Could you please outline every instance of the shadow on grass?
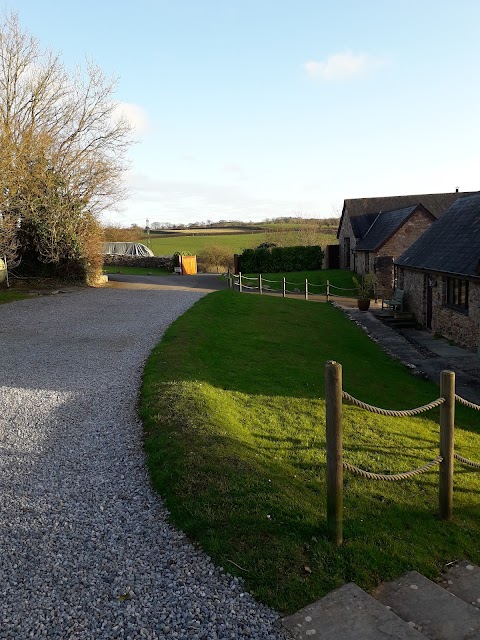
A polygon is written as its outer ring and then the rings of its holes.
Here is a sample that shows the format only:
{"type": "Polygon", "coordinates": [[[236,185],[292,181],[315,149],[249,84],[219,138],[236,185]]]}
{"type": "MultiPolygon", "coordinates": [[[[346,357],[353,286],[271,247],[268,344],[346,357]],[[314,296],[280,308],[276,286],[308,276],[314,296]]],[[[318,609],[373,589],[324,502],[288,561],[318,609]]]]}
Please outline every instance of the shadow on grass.
{"type": "MultiPolygon", "coordinates": [[[[345,473],[345,545],[339,550],[328,539],[326,526],[325,453],[313,431],[298,436],[288,430],[296,428],[295,415],[289,424],[287,415],[273,426],[265,412],[245,414],[249,398],[235,396],[205,383],[162,384],[150,398],[148,410],[144,416],[147,433],[146,446],[153,484],[164,498],[174,520],[191,538],[196,539],[218,564],[245,578],[249,589],[262,600],[285,612],[294,611],[346,581],[353,580],[364,588],[373,588],[382,580],[391,579],[410,569],[416,569],[433,576],[441,564],[450,560],[461,548],[466,558],[478,557],[479,551],[474,534],[479,524],[471,506],[478,490],[478,476],[465,476],[466,480],[476,480],[469,489],[459,477],[456,518],[453,524],[437,521],[438,472],[434,471],[402,483],[375,483],[345,473]],[[276,427],[282,435],[273,436],[268,430],[276,427]],[[265,432],[258,428],[260,420],[265,420],[265,432]]],[[[388,445],[386,463],[376,458],[375,465],[419,465],[414,453],[396,450],[388,445]]],[[[371,457],[373,446],[354,444],[355,453],[371,457]]],[[[297,412],[300,399],[282,399],[297,412]]]]}

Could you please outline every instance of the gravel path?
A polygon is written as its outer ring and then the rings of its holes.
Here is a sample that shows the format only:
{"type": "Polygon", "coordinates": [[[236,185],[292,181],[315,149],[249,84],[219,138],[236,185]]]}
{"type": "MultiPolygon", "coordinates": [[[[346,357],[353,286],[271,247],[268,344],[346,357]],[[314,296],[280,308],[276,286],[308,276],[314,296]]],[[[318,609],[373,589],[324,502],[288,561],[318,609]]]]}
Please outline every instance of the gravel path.
{"type": "Polygon", "coordinates": [[[93,289],[27,300],[0,307],[0,638],[92,639],[137,638],[225,639],[230,638],[284,638],[275,613],[254,601],[238,580],[215,569],[207,556],[191,546],[181,533],[168,524],[166,509],[150,488],[141,443],[142,429],[135,412],[142,365],[167,326],[204,294],[193,291],[140,291],[93,289]]]}

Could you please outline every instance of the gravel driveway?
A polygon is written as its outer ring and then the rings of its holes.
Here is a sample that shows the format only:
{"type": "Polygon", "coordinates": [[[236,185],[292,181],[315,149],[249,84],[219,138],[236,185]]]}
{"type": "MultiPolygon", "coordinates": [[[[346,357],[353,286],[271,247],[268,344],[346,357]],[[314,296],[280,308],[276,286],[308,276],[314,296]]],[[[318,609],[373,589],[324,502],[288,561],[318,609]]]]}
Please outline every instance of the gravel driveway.
{"type": "Polygon", "coordinates": [[[206,555],[193,548],[181,533],[168,524],[166,508],[150,488],[142,448],[142,428],[135,411],[143,362],[168,325],[204,294],[198,291],[160,291],[109,289],[89,289],[1,305],[0,314],[0,638],[99,639],[110,638],[221,638],[283,638],[275,613],[254,601],[238,580],[216,570],[206,555]]]}

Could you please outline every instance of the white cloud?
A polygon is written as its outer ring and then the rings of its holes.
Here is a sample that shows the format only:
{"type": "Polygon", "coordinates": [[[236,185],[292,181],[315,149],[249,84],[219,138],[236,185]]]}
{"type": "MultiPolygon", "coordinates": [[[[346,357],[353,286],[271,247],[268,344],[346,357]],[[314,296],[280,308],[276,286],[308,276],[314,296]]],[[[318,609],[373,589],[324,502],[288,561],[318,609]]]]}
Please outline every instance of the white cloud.
{"type": "Polygon", "coordinates": [[[151,124],[147,112],[139,105],[133,103],[119,102],[116,108],[117,114],[126,118],[126,119],[132,127],[135,133],[140,135],[149,132],[151,129],[151,124]]]}
{"type": "Polygon", "coordinates": [[[304,64],[304,68],[310,78],[325,80],[338,80],[365,73],[382,67],[387,64],[387,59],[383,57],[379,57],[364,53],[354,54],[349,51],[330,55],[323,61],[309,61],[304,64]]]}
{"type": "Polygon", "coordinates": [[[146,213],[137,217],[140,221],[148,216],[153,221],[188,222],[210,219],[212,220],[227,219],[261,220],[268,217],[287,215],[299,210],[312,211],[318,210],[318,203],[261,196],[239,186],[226,185],[188,181],[179,181],[158,179],[142,173],[127,172],[126,179],[132,195],[126,206],[130,209],[140,209],[146,213]]]}

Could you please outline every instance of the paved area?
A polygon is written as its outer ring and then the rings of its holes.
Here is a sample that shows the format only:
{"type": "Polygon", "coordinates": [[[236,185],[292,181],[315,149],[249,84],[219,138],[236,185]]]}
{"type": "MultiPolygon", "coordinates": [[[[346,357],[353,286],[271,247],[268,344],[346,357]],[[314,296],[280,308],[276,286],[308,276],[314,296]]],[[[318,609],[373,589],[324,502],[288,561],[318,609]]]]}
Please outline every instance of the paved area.
{"type": "Polygon", "coordinates": [[[104,286],[108,288],[138,290],[181,291],[197,291],[205,293],[213,291],[227,288],[227,281],[221,278],[219,274],[199,274],[187,276],[180,275],[160,276],[156,276],[108,274],[109,282],[104,286]]]}
{"type": "Polygon", "coordinates": [[[383,349],[409,366],[412,371],[425,376],[439,385],[440,374],[442,370],[451,370],[455,372],[457,393],[472,402],[480,404],[480,359],[478,354],[451,344],[447,340],[435,337],[429,332],[416,329],[401,329],[402,333],[397,332],[377,318],[371,311],[362,312],[352,306],[340,305],[351,319],[361,326],[383,349]]]}

